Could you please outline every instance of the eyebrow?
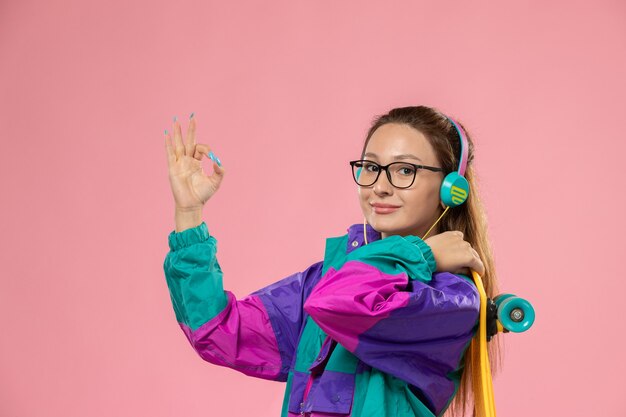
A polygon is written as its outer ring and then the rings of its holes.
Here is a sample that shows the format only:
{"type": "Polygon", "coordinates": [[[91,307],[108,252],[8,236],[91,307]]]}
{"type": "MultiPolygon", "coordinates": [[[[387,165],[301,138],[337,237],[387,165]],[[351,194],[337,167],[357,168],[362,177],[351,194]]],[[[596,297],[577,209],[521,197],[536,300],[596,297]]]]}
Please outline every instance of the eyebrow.
{"type": "MultiPolygon", "coordinates": [[[[411,154],[402,154],[398,155],[395,155],[393,159],[395,160],[406,159],[415,159],[421,162],[423,162],[421,159],[411,154]]],[[[378,157],[375,153],[367,152],[369,153],[365,153],[364,156],[369,156],[377,158],[378,157]]]]}

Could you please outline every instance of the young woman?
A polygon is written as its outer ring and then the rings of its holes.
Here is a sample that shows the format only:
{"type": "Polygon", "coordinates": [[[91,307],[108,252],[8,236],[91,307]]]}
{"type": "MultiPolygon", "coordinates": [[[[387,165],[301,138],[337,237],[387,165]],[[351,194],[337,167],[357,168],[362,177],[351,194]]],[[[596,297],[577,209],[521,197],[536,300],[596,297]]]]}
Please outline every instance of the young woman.
{"type": "MultiPolygon", "coordinates": [[[[174,122],[173,138],[165,131],[170,182],[176,206],[176,229],[168,235],[169,251],[163,265],[177,321],[195,351],[207,362],[235,369],[249,376],[287,382],[281,416],[421,416],[462,415],[471,397],[471,362],[465,353],[478,327],[480,299],[469,269],[476,271],[482,278],[487,296],[493,298],[498,290],[486,229],[486,221],[478,195],[473,171],[474,145],[463,128],[467,148],[463,154],[461,135],[452,120],[434,108],[419,106],[396,108],[375,119],[366,137],[360,159],[350,162],[365,222],[349,226],[345,235],[327,238],[323,260],[238,300],[232,292],[223,289],[221,269],[216,257],[217,241],[202,220],[202,206],[219,188],[226,171],[207,145],[195,143],[196,120],[191,118],[184,144],[179,122],[174,122]],[[464,203],[448,208],[439,193],[446,174],[459,170],[461,155],[466,155],[464,175],[471,191],[464,203]],[[207,176],[202,171],[201,160],[206,155],[213,160],[214,174],[207,176]]],[[[489,345],[491,360],[496,360],[499,350],[496,337],[489,345]]]]}

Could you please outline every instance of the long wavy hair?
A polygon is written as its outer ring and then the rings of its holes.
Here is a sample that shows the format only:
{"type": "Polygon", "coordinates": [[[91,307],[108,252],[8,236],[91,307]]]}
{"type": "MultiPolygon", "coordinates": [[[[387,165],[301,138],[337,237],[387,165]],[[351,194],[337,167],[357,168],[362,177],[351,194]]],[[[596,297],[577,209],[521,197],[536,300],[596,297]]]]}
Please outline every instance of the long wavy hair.
{"type": "MultiPolygon", "coordinates": [[[[478,183],[472,162],[474,158],[474,146],[470,133],[454,116],[455,122],[465,130],[468,143],[468,154],[466,170],[464,175],[470,186],[469,196],[465,203],[450,209],[437,225],[439,233],[455,230],[463,232],[463,236],[478,253],[486,269],[482,279],[487,297],[493,298],[499,291],[493,256],[487,232],[487,218],[479,196],[478,183]]],[[[405,124],[422,133],[433,147],[445,175],[458,169],[460,150],[460,139],[456,130],[447,117],[437,109],[425,106],[411,106],[392,109],[386,114],[375,117],[367,134],[361,155],[362,160],[369,141],[375,130],[387,123],[405,124]]],[[[464,365],[460,383],[455,396],[446,410],[445,416],[456,417],[463,416],[469,405],[473,408],[472,371],[473,371],[468,348],[462,360],[464,365]]],[[[492,338],[488,344],[488,352],[492,377],[502,368],[502,349],[501,338],[497,336],[492,338]]],[[[440,214],[445,210],[439,205],[440,214]]]]}

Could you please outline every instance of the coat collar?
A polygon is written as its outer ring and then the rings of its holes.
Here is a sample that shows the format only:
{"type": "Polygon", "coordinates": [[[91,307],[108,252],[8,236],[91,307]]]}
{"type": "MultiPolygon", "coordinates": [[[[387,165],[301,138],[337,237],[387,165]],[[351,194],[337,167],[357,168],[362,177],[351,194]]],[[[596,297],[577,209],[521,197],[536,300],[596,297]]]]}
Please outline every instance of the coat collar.
{"type": "MultiPolygon", "coordinates": [[[[364,237],[363,223],[360,223],[351,225],[347,230],[348,234],[346,253],[349,253],[365,244],[364,237]]],[[[366,234],[368,243],[381,239],[381,233],[377,231],[370,225],[366,223],[366,234]]]]}

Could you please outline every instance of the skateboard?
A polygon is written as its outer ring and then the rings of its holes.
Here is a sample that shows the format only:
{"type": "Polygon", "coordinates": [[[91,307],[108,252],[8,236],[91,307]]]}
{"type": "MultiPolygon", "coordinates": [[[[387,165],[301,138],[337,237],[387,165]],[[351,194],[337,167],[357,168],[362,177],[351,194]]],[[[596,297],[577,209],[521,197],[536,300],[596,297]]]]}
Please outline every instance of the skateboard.
{"type": "Polygon", "coordinates": [[[496,415],[492,381],[487,346],[492,337],[499,332],[506,333],[510,332],[519,333],[526,331],[532,326],[535,320],[535,312],[531,303],[513,294],[499,294],[492,300],[486,296],[480,275],[476,271],[470,270],[480,296],[479,329],[470,344],[470,351],[472,366],[472,384],[474,392],[476,417],[495,417],[496,415]]]}

